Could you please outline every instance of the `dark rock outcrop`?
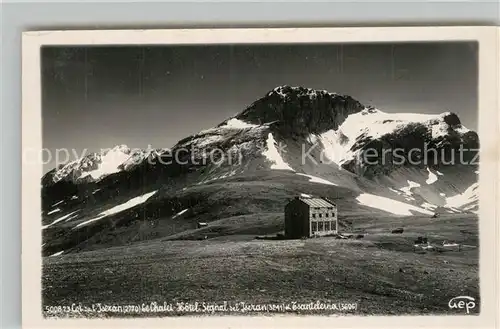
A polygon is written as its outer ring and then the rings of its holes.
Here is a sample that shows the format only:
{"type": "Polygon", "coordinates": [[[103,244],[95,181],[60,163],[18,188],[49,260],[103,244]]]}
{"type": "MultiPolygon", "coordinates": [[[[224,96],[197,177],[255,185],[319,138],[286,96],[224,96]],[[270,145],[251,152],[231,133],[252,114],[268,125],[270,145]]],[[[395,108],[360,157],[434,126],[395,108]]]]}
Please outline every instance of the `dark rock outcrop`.
{"type": "Polygon", "coordinates": [[[365,108],[361,103],[351,97],[346,95],[342,95],[300,87],[281,86],[276,88],[271,91],[264,97],[256,101],[235,118],[255,124],[261,124],[275,122],[273,129],[279,131],[284,137],[291,136],[306,136],[312,133],[318,134],[331,129],[337,129],[344,121],[349,114],[360,112],[365,108]]]}

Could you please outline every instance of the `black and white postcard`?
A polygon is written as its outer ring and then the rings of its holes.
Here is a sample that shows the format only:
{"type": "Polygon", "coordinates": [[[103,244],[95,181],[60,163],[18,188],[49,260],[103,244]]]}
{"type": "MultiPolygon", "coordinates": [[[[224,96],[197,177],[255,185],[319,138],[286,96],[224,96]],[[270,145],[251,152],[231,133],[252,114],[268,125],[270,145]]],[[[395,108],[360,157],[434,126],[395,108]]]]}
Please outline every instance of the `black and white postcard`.
{"type": "Polygon", "coordinates": [[[496,267],[495,182],[498,178],[498,60],[495,56],[496,28],[467,27],[413,28],[252,29],[29,32],[23,38],[23,298],[26,324],[34,327],[113,326],[131,320],[152,325],[229,326],[248,322],[248,326],[275,326],[282,321],[290,326],[413,326],[494,327],[496,267]]]}

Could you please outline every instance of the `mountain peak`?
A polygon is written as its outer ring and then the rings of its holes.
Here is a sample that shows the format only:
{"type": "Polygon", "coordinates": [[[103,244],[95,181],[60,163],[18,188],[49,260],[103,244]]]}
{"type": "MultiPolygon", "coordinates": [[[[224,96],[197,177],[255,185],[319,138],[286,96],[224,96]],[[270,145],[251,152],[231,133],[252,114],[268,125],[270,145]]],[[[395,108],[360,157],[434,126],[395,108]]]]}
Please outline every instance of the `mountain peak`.
{"type": "Polygon", "coordinates": [[[457,114],[452,112],[445,112],[440,115],[444,122],[451,126],[456,126],[461,125],[461,122],[457,114]]]}
{"type": "Polygon", "coordinates": [[[123,144],[119,144],[121,145],[117,145],[108,151],[109,152],[117,152],[130,153],[131,150],[130,149],[127,145],[123,144]]]}
{"type": "Polygon", "coordinates": [[[80,181],[97,181],[109,175],[135,166],[147,157],[163,152],[163,150],[156,150],[150,149],[146,150],[138,149],[132,149],[124,144],[120,144],[113,147],[86,154],[80,158],[62,165],[57,166],[55,169],[46,174],[41,180],[48,181],[48,184],[56,183],[62,180],[67,180],[75,182],[80,181]]]}
{"type": "Polygon", "coordinates": [[[316,90],[316,89],[299,86],[282,85],[276,87],[267,93],[267,96],[272,96],[274,93],[282,97],[293,96],[299,97],[304,96],[312,98],[316,97],[319,95],[327,95],[333,97],[339,95],[336,93],[329,92],[326,90],[316,90]]]}
{"type": "Polygon", "coordinates": [[[313,133],[321,133],[331,129],[336,129],[346,119],[348,115],[359,112],[365,109],[365,106],[353,98],[347,95],[342,95],[324,90],[316,90],[311,88],[283,85],[275,88],[270,91],[263,97],[253,103],[236,117],[236,118],[252,124],[260,125],[265,123],[274,122],[277,123],[273,126],[285,135],[307,135],[313,133]]]}

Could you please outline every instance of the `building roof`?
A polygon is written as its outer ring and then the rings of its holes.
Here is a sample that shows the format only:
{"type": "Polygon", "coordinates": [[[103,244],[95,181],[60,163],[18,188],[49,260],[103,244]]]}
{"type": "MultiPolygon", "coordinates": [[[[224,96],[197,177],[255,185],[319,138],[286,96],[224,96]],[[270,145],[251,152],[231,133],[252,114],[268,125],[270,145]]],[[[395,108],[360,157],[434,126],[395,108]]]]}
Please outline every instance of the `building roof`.
{"type": "Polygon", "coordinates": [[[307,204],[311,207],[335,207],[335,204],[332,202],[321,198],[307,197],[301,197],[298,199],[307,204]]]}

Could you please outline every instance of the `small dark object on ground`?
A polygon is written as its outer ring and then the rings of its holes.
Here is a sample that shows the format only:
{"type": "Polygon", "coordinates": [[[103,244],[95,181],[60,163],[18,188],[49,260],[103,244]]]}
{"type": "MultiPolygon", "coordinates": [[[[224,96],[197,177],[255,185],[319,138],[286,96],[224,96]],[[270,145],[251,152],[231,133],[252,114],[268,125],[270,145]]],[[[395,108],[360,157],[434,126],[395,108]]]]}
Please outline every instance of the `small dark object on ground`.
{"type": "Polygon", "coordinates": [[[401,268],[399,268],[399,272],[404,273],[404,270],[401,268]]]}
{"type": "Polygon", "coordinates": [[[416,244],[427,244],[428,242],[428,241],[427,237],[418,236],[420,237],[416,238],[418,239],[413,242],[416,244]]]}
{"type": "Polygon", "coordinates": [[[355,236],[356,239],[360,239],[364,238],[364,234],[359,234],[355,236]]]}
{"type": "Polygon", "coordinates": [[[434,213],[431,218],[435,218],[439,217],[438,213],[434,213]]]}
{"type": "Polygon", "coordinates": [[[404,232],[404,229],[402,228],[398,228],[391,231],[393,232],[390,233],[396,234],[400,234],[404,232]]]}
{"type": "Polygon", "coordinates": [[[429,272],[428,271],[424,271],[424,274],[429,274],[429,272]]]}

